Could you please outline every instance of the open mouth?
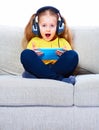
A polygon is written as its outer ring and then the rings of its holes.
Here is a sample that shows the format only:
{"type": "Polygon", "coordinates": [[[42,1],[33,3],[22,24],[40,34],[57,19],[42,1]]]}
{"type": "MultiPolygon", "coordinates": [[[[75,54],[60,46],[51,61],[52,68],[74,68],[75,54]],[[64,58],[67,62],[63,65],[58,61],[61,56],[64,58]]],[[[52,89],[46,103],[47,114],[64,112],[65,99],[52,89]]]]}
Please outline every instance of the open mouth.
{"type": "Polygon", "coordinates": [[[45,34],[45,35],[47,38],[51,36],[51,34],[45,34]]]}

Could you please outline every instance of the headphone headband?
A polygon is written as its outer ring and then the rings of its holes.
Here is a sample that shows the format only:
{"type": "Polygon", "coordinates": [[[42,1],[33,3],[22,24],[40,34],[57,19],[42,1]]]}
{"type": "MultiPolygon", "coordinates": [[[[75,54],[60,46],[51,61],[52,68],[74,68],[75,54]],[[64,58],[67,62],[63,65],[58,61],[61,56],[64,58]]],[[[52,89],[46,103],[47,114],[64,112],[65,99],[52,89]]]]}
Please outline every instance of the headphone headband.
{"type": "Polygon", "coordinates": [[[57,14],[59,13],[60,14],[59,10],[54,7],[50,6],[44,6],[46,7],[41,7],[41,8],[37,10],[36,15],[38,15],[40,13],[50,9],[51,10],[57,14]]]}

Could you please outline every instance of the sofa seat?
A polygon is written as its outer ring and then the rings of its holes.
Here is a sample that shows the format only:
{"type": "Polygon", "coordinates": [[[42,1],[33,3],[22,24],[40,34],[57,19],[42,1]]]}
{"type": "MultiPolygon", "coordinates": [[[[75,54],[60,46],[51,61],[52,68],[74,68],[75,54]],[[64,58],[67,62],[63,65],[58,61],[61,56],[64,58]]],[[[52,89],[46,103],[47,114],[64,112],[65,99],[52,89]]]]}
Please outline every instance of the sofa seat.
{"type": "Polygon", "coordinates": [[[83,75],[77,76],[77,81],[75,87],[75,89],[74,102],[76,106],[98,106],[99,108],[99,74],[90,74],[88,75],[83,75]]]}
{"type": "Polygon", "coordinates": [[[5,106],[21,106],[26,105],[24,106],[38,105],[59,106],[72,106],[73,104],[73,85],[63,82],[54,80],[44,79],[31,79],[23,78],[20,76],[8,76],[4,75],[6,76],[0,76],[0,105],[5,106]]]}
{"type": "Polygon", "coordinates": [[[86,75],[82,75],[76,76],[76,83],[74,87],[73,85],[63,82],[54,80],[46,79],[35,79],[23,78],[20,76],[12,76],[6,75],[0,76],[0,90],[1,88],[0,95],[0,105],[3,106],[33,106],[31,105],[37,106],[35,105],[44,106],[74,106],[72,105],[79,106],[99,106],[99,101],[98,103],[99,97],[99,74],[88,74],[86,75]],[[75,95],[74,93],[75,91],[75,95]]]}

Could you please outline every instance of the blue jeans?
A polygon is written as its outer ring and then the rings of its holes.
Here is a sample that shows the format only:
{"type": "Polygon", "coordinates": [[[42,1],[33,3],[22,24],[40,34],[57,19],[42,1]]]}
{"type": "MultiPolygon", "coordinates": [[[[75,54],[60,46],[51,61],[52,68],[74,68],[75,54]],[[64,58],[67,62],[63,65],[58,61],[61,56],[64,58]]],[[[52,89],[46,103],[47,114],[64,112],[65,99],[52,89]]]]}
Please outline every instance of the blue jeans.
{"type": "Polygon", "coordinates": [[[78,54],[73,50],[67,51],[62,54],[64,55],[61,55],[55,64],[47,64],[49,65],[44,64],[37,54],[33,51],[28,49],[25,49],[21,54],[20,60],[21,58],[21,63],[22,63],[25,70],[26,71],[32,75],[36,76],[37,78],[41,78],[52,79],[61,80],[65,77],[67,77],[71,75],[72,73],[73,75],[73,73],[76,68],[78,64],[78,54]]]}

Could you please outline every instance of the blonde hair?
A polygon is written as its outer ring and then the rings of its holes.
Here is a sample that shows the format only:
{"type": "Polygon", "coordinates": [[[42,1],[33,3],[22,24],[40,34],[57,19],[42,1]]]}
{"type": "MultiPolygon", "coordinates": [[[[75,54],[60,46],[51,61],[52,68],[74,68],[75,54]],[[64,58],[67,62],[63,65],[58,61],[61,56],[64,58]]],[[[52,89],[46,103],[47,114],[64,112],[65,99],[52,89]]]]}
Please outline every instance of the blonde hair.
{"type": "MultiPolygon", "coordinates": [[[[35,17],[35,14],[33,14],[30,19],[28,23],[25,28],[24,33],[24,35],[22,41],[22,45],[23,49],[26,49],[28,43],[34,36],[35,38],[35,35],[32,31],[32,27],[33,21],[35,17]]],[[[62,17],[64,21],[64,25],[65,27],[63,32],[59,35],[58,36],[58,37],[63,38],[67,40],[73,49],[73,44],[72,40],[73,42],[72,34],[70,29],[67,25],[66,20],[62,17]]],[[[52,12],[49,8],[49,12],[54,13],[56,16],[56,13],[52,12]]],[[[41,14],[40,12],[39,16],[41,14]]],[[[48,11],[47,9],[46,11],[48,11]]]]}

